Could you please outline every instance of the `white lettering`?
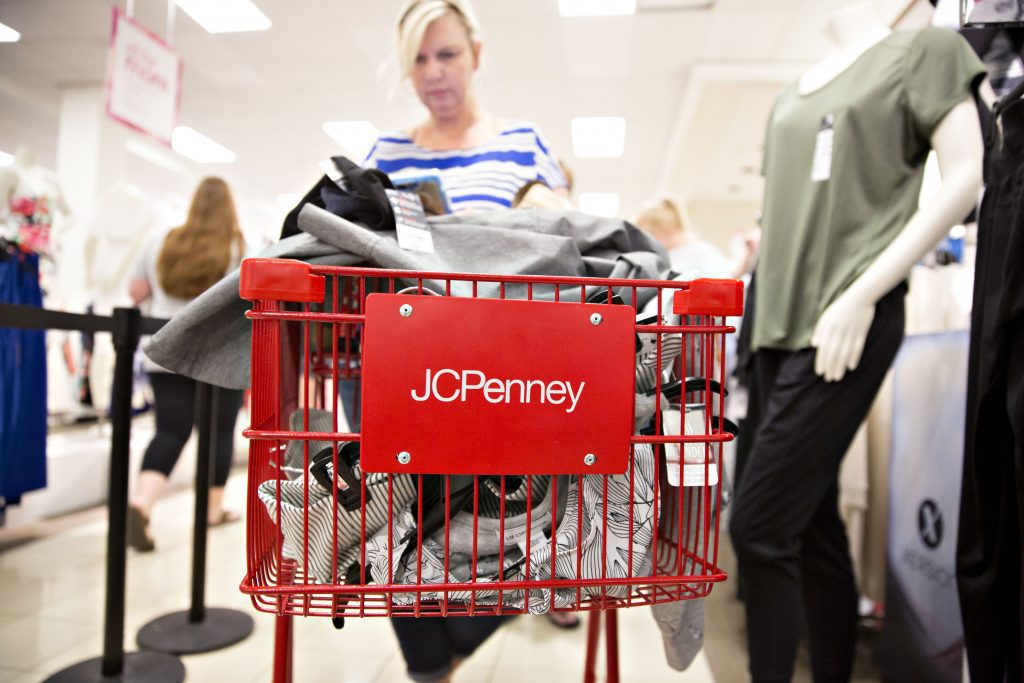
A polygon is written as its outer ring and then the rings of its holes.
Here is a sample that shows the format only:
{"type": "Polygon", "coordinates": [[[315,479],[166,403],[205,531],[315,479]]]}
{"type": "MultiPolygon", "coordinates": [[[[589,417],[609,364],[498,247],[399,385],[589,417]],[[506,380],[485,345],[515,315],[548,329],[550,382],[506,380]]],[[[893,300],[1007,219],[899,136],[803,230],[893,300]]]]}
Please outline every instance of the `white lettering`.
{"type": "Polygon", "coordinates": [[[567,388],[571,402],[571,407],[565,412],[571,413],[575,410],[578,401],[585,385],[585,381],[580,383],[578,390],[574,395],[571,383],[566,383],[567,388]]]}
{"type": "Polygon", "coordinates": [[[508,403],[511,401],[512,393],[512,384],[519,384],[519,402],[522,403],[526,402],[525,389],[525,385],[522,380],[514,379],[510,379],[506,381],[506,393],[505,402],[508,403]]]}
{"type": "Polygon", "coordinates": [[[505,392],[505,383],[498,379],[488,379],[484,387],[483,393],[486,400],[490,403],[499,403],[506,399],[507,402],[507,396],[505,392]],[[494,396],[492,398],[492,392],[499,392],[494,396]]]}
{"type": "Polygon", "coordinates": [[[484,372],[470,369],[459,371],[449,368],[434,370],[426,368],[421,393],[414,388],[410,392],[411,399],[418,402],[424,402],[432,398],[445,403],[457,401],[464,402],[473,399],[473,392],[479,391],[489,404],[510,403],[517,397],[520,404],[528,404],[536,402],[543,404],[560,405],[568,403],[565,413],[573,413],[580,401],[586,382],[581,380],[577,388],[572,382],[564,380],[553,380],[549,382],[539,379],[506,379],[488,378],[484,372]],[[448,375],[455,381],[449,385],[448,394],[440,385],[442,377],[448,375]],[[514,390],[517,384],[519,390],[517,394],[514,390]]]}
{"type": "Polygon", "coordinates": [[[414,400],[422,402],[427,400],[430,396],[430,388],[431,368],[426,368],[425,383],[422,396],[417,396],[415,389],[411,390],[411,396],[414,400]]]}
{"type": "Polygon", "coordinates": [[[532,390],[535,386],[539,388],[540,402],[544,403],[544,397],[545,383],[541,380],[530,380],[526,382],[526,399],[524,403],[532,403],[532,390]]]}
{"type": "Polygon", "coordinates": [[[557,405],[563,403],[565,399],[566,387],[564,383],[556,380],[548,384],[546,393],[548,402],[557,405]]]}
{"type": "Polygon", "coordinates": [[[460,402],[466,402],[466,395],[468,390],[478,390],[483,387],[486,378],[484,374],[477,370],[464,370],[462,374],[461,395],[460,402]],[[479,381],[477,384],[469,384],[468,379],[471,374],[476,376],[479,381]]]}
{"type": "Polygon", "coordinates": [[[454,393],[447,397],[442,396],[439,392],[437,386],[439,378],[444,374],[449,374],[456,378],[459,378],[459,373],[451,369],[444,369],[435,373],[432,385],[432,392],[435,398],[443,402],[451,402],[460,396],[460,392],[457,388],[454,393]]]}

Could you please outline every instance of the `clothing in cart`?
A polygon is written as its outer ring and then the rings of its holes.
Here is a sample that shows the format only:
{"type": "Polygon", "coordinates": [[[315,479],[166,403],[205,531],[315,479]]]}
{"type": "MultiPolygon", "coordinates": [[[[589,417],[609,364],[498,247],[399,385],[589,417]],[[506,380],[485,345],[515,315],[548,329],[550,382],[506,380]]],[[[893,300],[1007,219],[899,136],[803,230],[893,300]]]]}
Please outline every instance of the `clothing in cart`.
{"type": "MultiPolygon", "coordinates": [[[[536,209],[465,213],[429,218],[435,250],[432,254],[400,249],[393,231],[373,231],[310,205],[305,205],[297,223],[304,232],[265,248],[258,257],[293,258],[321,265],[347,265],[370,264],[376,267],[443,272],[468,272],[605,277],[655,278],[669,270],[666,253],[657,242],[625,221],[573,212],[536,209]]],[[[157,333],[145,349],[147,356],[166,368],[218,386],[243,389],[249,385],[250,322],[243,316],[249,305],[238,297],[239,280],[237,270],[203,293],[157,333]]],[[[497,285],[480,284],[479,297],[497,293],[497,285]]],[[[639,306],[645,304],[653,292],[642,290],[639,306]]]]}

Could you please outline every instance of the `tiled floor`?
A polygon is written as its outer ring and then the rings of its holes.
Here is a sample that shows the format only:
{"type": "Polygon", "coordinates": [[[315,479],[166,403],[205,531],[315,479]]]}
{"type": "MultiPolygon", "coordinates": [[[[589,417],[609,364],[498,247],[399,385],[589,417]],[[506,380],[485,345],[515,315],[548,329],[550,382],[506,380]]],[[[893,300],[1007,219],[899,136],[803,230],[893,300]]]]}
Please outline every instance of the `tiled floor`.
{"type": "MultiPolygon", "coordinates": [[[[74,663],[100,655],[102,645],[106,540],[106,515],[92,514],[80,522],[0,554],[0,683],[34,683],[74,663]]],[[[247,640],[217,652],[183,657],[189,681],[225,683],[271,680],[274,618],[254,611],[238,588],[244,569],[244,523],[212,529],[209,534],[206,592],[208,606],[237,608],[254,616],[255,630],[247,640]]],[[[163,614],[188,608],[190,591],[191,536],[193,496],[190,491],[180,491],[165,497],[154,511],[153,530],[159,549],[150,555],[129,552],[126,597],[125,649],[135,650],[135,636],[140,626],[163,614]]],[[[386,619],[351,620],[340,633],[325,619],[296,620],[294,636],[294,682],[395,683],[408,680],[397,644],[386,619]]],[[[586,629],[558,630],[542,617],[520,618],[503,628],[461,667],[453,679],[467,683],[558,682],[583,680],[586,629]]],[[[620,670],[623,683],[701,683],[714,680],[703,652],[685,673],[675,672],[665,664],[660,633],[646,607],[620,611],[620,670]]],[[[245,473],[237,469],[229,482],[227,500],[231,509],[244,510],[245,473]]]]}

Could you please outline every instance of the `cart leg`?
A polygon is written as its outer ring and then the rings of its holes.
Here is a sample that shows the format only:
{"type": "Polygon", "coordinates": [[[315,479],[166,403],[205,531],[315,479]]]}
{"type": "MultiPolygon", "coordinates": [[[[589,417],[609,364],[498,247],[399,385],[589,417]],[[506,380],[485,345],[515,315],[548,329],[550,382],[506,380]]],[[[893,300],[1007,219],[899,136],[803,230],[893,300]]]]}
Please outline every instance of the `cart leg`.
{"type": "Polygon", "coordinates": [[[587,645],[585,659],[585,664],[584,683],[594,683],[596,679],[595,664],[603,611],[598,611],[587,612],[587,645]]]}
{"type": "Polygon", "coordinates": [[[273,683],[291,683],[292,679],[292,619],[290,615],[276,616],[273,670],[273,683]]]}
{"type": "Polygon", "coordinates": [[[605,616],[605,639],[607,663],[606,679],[606,683],[619,683],[619,677],[618,644],[617,633],[617,610],[611,609],[604,612],[605,616]]]}

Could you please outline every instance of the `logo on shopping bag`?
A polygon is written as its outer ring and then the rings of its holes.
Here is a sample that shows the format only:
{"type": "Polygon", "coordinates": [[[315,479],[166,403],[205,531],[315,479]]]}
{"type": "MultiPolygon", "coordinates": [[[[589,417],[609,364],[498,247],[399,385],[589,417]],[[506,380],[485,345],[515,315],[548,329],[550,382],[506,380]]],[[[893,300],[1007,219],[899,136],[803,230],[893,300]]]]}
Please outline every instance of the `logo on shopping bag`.
{"type": "Polygon", "coordinates": [[[361,464],[367,472],[494,474],[622,474],[627,468],[632,430],[635,363],[635,314],[632,307],[616,305],[387,294],[371,294],[367,299],[363,347],[361,464]]]}

